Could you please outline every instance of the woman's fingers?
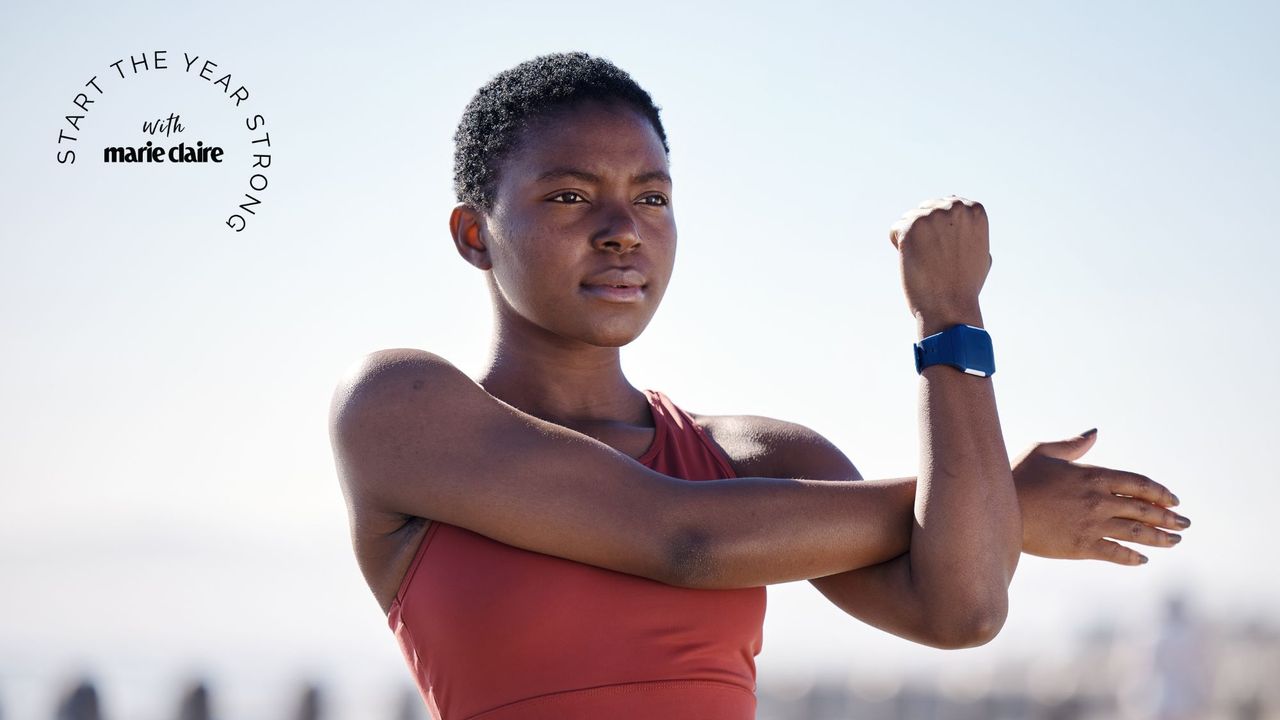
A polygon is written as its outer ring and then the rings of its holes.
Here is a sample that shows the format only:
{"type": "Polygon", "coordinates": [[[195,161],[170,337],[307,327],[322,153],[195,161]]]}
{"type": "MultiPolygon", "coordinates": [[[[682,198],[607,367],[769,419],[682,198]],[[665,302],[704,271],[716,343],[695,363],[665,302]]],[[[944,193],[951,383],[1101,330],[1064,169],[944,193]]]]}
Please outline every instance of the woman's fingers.
{"type": "Polygon", "coordinates": [[[1123,565],[1136,566],[1146,562],[1147,558],[1132,549],[1110,540],[1100,538],[1093,545],[1095,559],[1104,560],[1123,565]]]}
{"type": "Polygon", "coordinates": [[[1134,550],[1114,541],[1122,541],[1157,547],[1172,547],[1181,541],[1181,536],[1158,528],[1182,529],[1189,526],[1189,520],[1159,505],[1132,497],[1114,496],[1104,507],[1104,511],[1115,514],[1097,526],[1103,536],[1095,541],[1092,546],[1095,558],[1123,565],[1135,566],[1146,562],[1146,557],[1134,550]]]}
{"type": "Polygon", "coordinates": [[[1179,504],[1177,497],[1165,486],[1139,473],[1094,466],[1084,465],[1093,471],[1111,493],[1128,496],[1166,507],[1171,507],[1179,504]]]}
{"type": "Polygon", "coordinates": [[[1139,521],[1113,518],[1105,522],[1101,532],[1105,537],[1157,547],[1171,547],[1180,542],[1181,536],[1161,530],[1139,521]]]}
{"type": "Polygon", "coordinates": [[[1111,499],[1102,510],[1117,518],[1139,521],[1148,525],[1175,530],[1182,530],[1190,527],[1190,520],[1185,517],[1163,507],[1146,501],[1133,498],[1113,495],[1111,499]]]}

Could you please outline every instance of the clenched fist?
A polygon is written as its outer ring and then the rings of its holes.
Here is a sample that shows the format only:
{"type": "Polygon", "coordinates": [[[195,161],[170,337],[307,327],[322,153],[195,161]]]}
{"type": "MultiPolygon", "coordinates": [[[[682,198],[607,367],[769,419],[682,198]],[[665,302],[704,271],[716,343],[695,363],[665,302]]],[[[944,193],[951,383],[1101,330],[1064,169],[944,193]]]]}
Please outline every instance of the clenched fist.
{"type": "Polygon", "coordinates": [[[902,216],[890,229],[890,241],[899,252],[901,277],[909,309],[917,319],[929,323],[967,322],[978,313],[979,295],[992,263],[989,247],[989,231],[986,211],[980,203],[954,196],[925,202],[902,216]]]}

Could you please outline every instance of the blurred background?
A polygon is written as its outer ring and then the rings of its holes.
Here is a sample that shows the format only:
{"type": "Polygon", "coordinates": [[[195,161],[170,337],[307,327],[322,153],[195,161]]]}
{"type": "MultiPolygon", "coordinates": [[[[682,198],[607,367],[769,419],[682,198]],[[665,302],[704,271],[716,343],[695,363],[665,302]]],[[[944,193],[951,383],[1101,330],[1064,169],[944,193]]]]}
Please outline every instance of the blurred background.
{"type": "Polygon", "coordinates": [[[0,6],[0,158],[0,498],[0,718],[425,718],[394,640],[355,563],[325,424],[331,390],[351,362],[379,347],[425,347],[474,375],[485,355],[491,324],[482,274],[458,258],[450,240],[452,133],[470,95],[497,72],[544,52],[582,50],[614,60],[654,96],[669,134],[680,244],[673,281],[651,326],[622,355],[633,385],[661,390],[693,413],[766,415],[809,425],[839,444],[868,479],[916,475],[919,446],[913,321],[904,302],[888,225],[923,199],[954,193],[985,203],[994,261],[982,298],[998,361],[997,399],[1009,454],[1099,427],[1097,444],[1080,462],[1141,472],[1173,488],[1193,523],[1182,544],[1139,568],[1023,557],[1011,591],[1011,614],[999,638],[979,649],[943,652],[915,645],[851,620],[805,582],[771,586],[759,672],[760,718],[1280,717],[1280,546],[1271,521],[1280,492],[1272,450],[1280,392],[1275,328],[1280,241],[1270,205],[1279,191],[1277,7],[1262,3],[713,3],[575,4],[307,3],[190,5],[12,2],[0,6]],[[103,165],[101,147],[143,143],[142,122],[180,113],[185,141],[226,148],[220,166],[103,165]],[[265,131],[272,157],[265,190],[249,190],[251,161],[265,131]],[[229,89],[184,71],[183,53],[214,61],[229,89]],[[223,224],[247,191],[261,199],[240,234],[223,224]],[[132,69],[131,58],[166,50],[168,71],[132,69]],[[102,92],[84,114],[71,103],[95,76],[102,92]],[[75,141],[57,141],[73,114],[83,114],[75,141]],[[238,108],[227,94],[243,84],[250,98],[238,108]],[[75,142],[75,165],[55,158],[75,142]]]}

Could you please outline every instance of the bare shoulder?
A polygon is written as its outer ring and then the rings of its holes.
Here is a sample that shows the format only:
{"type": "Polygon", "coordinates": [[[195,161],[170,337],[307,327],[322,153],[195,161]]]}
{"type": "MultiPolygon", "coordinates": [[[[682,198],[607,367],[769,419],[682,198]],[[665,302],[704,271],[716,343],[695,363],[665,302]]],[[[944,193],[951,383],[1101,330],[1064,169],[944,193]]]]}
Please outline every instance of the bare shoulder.
{"type": "Polygon", "coordinates": [[[385,615],[431,521],[425,514],[386,503],[378,483],[403,482],[403,475],[371,463],[369,457],[392,458],[396,453],[387,451],[387,439],[405,436],[400,428],[417,426],[420,420],[414,418],[414,405],[436,407],[481,402],[472,390],[479,387],[445,358],[421,349],[393,348],[367,353],[348,366],[334,388],[329,410],[329,431],[338,478],[347,507],[353,546],[360,569],[385,615]],[[424,396],[430,396],[431,403],[422,403],[424,396]]]}
{"type": "Polygon", "coordinates": [[[328,422],[331,443],[340,483],[354,522],[358,521],[361,530],[376,535],[393,532],[410,519],[409,515],[375,505],[362,485],[383,475],[357,472],[356,466],[365,449],[378,446],[378,439],[386,436],[388,428],[403,424],[423,393],[430,393],[433,406],[480,402],[473,391],[478,389],[473,381],[443,357],[427,351],[413,348],[393,348],[375,351],[362,356],[348,367],[334,388],[330,404],[328,422]]]}
{"type": "Polygon", "coordinates": [[[375,351],[363,356],[349,366],[335,387],[330,407],[330,426],[333,430],[337,424],[352,418],[355,413],[383,408],[404,396],[405,391],[416,391],[431,386],[433,392],[443,385],[470,379],[443,357],[424,350],[409,348],[394,348],[375,351]]]}
{"type": "Polygon", "coordinates": [[[353,440],[357,440],[381,419],[394,418],[400,411],[417,405],[424,393],[429,394],[434,404],[459,405],[475,405],[492,399],[469,377],[443,357],[424,350],[408,348],[395,348],[375,351],[365,355],[349,366],[334,388],[329,410],[329,427],[336,452],[353,440]]]}
{"type": "Polygon", "coordinates": [[[862,480],[862,476],[844,452],[823,435],[803,424],[759,415],[708,415],[689,413],[698,425],[729,457],[736,473],[742,477],[798,478],[824,480],[862,480]]]}

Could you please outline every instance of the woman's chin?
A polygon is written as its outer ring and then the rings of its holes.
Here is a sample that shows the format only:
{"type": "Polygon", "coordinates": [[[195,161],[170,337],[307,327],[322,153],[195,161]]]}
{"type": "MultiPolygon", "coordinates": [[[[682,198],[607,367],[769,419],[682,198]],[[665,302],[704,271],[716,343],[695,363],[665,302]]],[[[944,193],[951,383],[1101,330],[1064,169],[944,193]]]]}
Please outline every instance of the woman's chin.
{"type": "Polygon", "coordinates": [[[639,325],[633,321],[625,322],[619,320],[615,322],[599,322],[579,337],[583,342],[600,347],[622,347],[632,342],[641,335],[647,324],[639,325]]]}

